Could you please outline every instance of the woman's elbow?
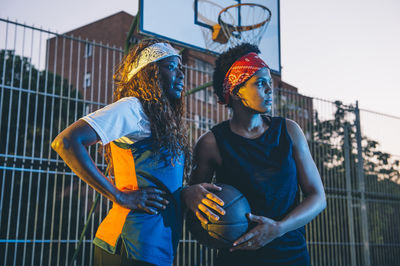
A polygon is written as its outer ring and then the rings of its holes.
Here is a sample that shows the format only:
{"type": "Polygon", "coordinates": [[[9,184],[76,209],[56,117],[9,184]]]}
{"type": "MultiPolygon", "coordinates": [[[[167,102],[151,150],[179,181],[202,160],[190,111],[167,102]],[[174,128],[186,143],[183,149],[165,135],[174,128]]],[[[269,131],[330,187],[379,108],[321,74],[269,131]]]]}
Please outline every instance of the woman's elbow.
{"type": "Polygon", "coordinates": [[[306,198],[310,197],[314,203],[314,209],[315,207],[318,213],[322,212],[327,206],[326,197],[324,190],[320,191],[317,189],[310,191],[308,193],[304,193],[306,198]]]}
{"type": "Polygon", "coordinates": [[[59,134],[53,141],[51,144],[52,149],[58,153],[59,155],[63,150],[68,149],[69,145],[69,141],[67,137],[61,134],[59,134]]]}

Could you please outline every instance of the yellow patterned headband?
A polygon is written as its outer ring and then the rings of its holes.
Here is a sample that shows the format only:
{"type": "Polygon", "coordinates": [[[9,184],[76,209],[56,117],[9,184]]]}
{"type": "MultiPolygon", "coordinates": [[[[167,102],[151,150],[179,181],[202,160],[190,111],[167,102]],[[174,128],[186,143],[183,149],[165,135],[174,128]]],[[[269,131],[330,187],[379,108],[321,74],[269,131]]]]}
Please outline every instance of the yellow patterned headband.
{"type": "Polygon", "coordinates": [[[178,52],[170,45],[167,43],[156,43],[154,44],[149,46],[142,50],[134,62],[132,63],[130,71],[128,74],[128,78],[129,80],[144,67],[150,63],[155,62],[168,57],[173,56],[180,56],[178,52]]]}

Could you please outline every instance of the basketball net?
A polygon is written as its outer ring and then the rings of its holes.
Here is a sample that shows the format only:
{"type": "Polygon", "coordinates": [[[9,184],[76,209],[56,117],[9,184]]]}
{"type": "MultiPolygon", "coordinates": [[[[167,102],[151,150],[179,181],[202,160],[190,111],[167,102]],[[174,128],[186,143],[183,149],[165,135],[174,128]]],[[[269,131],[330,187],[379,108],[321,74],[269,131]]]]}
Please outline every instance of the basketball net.
{"type": "MultiPolygon", "coordinates": [[[[225,8],[218,6],[220,9],[217,23],[207,18],[207,14],[202,14],[198,17],[208,24],[212,25],[212,30],[202,27],[202,33],[205,41],[205,45],[207,49],[221,53],[232,47],[236,46],[242,43],[250,43],[258,46],[271,20],[271,11],[263,5],[246,3],[229,6],[225,8]]],[[[203,0],[202,2],[206,3],[210,1],[203,0]]],[[[213,4],[215,9],[216,4],[214,2],[213,4]]],[[[207,9],[202,9],[203,13],[207,9]]]]}

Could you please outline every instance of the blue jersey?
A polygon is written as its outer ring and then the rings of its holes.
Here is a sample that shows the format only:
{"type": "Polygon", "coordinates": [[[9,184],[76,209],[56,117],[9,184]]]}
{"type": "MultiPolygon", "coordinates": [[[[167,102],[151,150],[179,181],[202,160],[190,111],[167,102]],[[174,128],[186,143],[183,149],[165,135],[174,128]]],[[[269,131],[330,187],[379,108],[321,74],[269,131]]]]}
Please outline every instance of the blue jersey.
{"type": "MultiPolygon", "coordinates": [[[[161,149],[160,154],[155,154],[152,149],[152,137],[148,137],[133,144],[112,143],[112,154],[113,162],[118,159],[114,155],[113,150],[127,151],[124,158],[119,158],[120,161],[132,156],[131,160],[127,160],[126,167],[131,169],[136,172],[136,180],[132,180],[133,186],[138,188],[151,187],[157,187],[162,190],[167,190],[170,198],[166,209],[156,214],[149,214],[142,211],[129,211],[126,216],[118,237],[124,242],[126,248],[128,258],[139,260],[159,265],[171,265],[173,261],[182,231],[182,216],[180,194],[180,190],[182,186],[184,161],[183,155],[173,159],[165,149],[161,149]],[[129,162],[134,163],[134,166],[128,166],[129,162]]],[[[115,245],[111,245],[99,236],[99,231],[94,240],[95,244],[107,250],[112,253],[115,253],[115,245]]],[[[114,162],[114,168],[117,166],[114,162]]],[[[116,174],[116,183],[118,178],[116,174]]]]}

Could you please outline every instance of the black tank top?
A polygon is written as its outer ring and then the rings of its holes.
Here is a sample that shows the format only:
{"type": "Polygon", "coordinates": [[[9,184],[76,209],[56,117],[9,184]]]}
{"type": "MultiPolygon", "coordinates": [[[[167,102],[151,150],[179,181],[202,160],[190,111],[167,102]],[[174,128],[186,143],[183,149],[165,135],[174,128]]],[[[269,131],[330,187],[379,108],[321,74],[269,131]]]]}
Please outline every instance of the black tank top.
{"type": "MultiPolygon", "coordinates": [[[[242,192],[249,202],[253,214],[270,218],[279,221],[296,206],[296,201],[298,189],[297,171],[295,162],[292,153],[292,143],[286,127],[285,119],[280,117],[262,117],[270,126],[262,135],[254,139],[247,139],[231,131],[229,121],[222,122],[211,129],[216,139],[218,148],[222,158],[222,165],[216,169],[216,182],[232,185],[242,192]]],[[[309,265],[309,259],[304,236],[304,227],[289,232],[256,251],[237,251],[232,253],[221,251],[219,261],[227,265],[274,265],[284,263],[290,263],[284,265],[309,265]]]]}

